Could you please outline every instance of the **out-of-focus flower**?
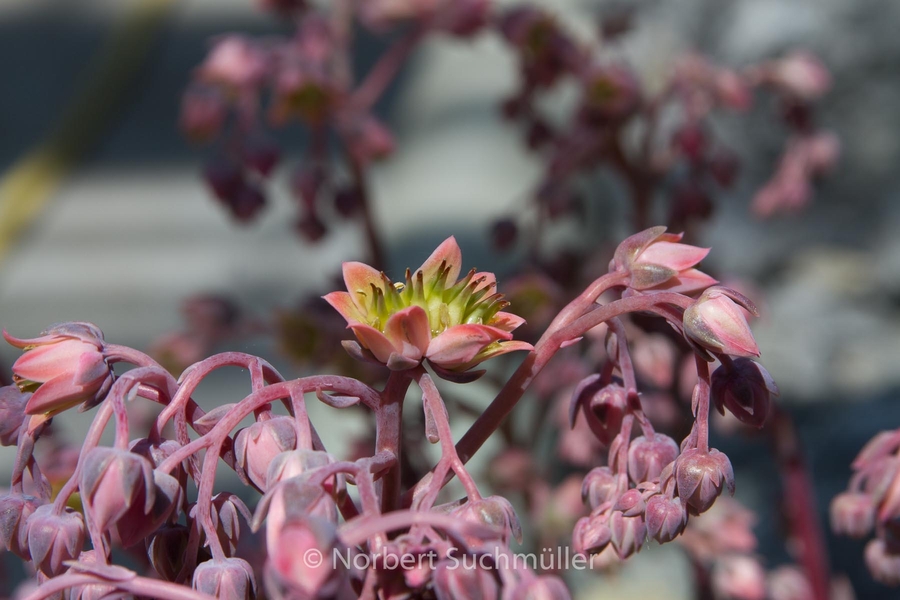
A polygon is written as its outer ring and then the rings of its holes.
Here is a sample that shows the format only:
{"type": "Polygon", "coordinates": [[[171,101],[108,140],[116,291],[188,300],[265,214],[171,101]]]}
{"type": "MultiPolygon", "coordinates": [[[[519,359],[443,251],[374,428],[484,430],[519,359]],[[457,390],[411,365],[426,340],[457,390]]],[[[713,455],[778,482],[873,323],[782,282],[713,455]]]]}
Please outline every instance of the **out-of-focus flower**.
{"type": "Polygon", "coordinates": [[[191,86],[185,93],[182,98],[179,126],[182,131],[192,142],[206,142],[211,140],[219,134],[225,122],[227,114],[227,103],[220,90],[210,87],[191,86]]]}
{"type": "Polygon", "coordinates": [[[227,35],[216,40],[204,61],[196,70],[195,77],[202,82],[224,86],[229,92],[238,93],[258,88],[266,77],[268,69],[266,53],[260,46],[244,36],[236,35],[227,35]]]}
{"type": "Polygon", "coordinates": [[[759,428],[763,426],[768,416],[772,396],[777,396],[779,391],[774,381],[767,371],[759,364],[746,358],[739,358],[730,363],[724,363],[713,372],[711,382],[711,400],[722,415],[726,408],[741,422],[759,428]]]}
{"type": "Polygon", "coordinates": [[[623,64],[593,65],[581,73],[581,82],[583,89],[583,95],[580,118],[589,123],[600,121],[618,121],[629,117],[637,108],[640,102],[640,86],[633,72],[623,64]]]}
{"type": "Polygon", "coordinates": [[[846,535],[857,538],[865,537],[872,529],[875,521],[875,507],[870,495],[859,492],[843,492],[832,500],[830,512],[832,529],[839,535],[846,535]]]}
{"type": "Polygon", "coordinates": [[[18,339],[3,331],[4,338],[12,345],[26,351],[12,366],[15,383],[21,390],[34,392],[26,403],[25,412],[30,415],[44,414],[47,418],[82,403],[85,409],[94,406],[104,398],[113,382],[114,376],[104,354],[105,345],[102,332],[90,323],[65,323],[45,331],[41,337],[30,339],[18,339]]]}
{"type": "Polygon", "coordinates": [[[524,321],[518,316],[502,311],[508,304],[496,290],[496,282],[492,273],[478,273],[473,269],[461,280],[457,281],[461,266],[461,253],[455,239],[451,237],[441,244],[416,272],[407,271],[406,284],[394,284],[387,276],[364,264],[355,262],[344,263],[343,272],[348,292],[332,292],[324,297],[347,321],[363,348],[356,347],[357,354],[387,365],[391,370],[404,370],[417,366],[425,358],[443,377],[463,372],[491,357],[517,350],[530,350],[532,345],[519,341],[513,341],[511,332],[524,321]]]}
{"type": "Polygon", "coordinates": [[[338,128],[349,152],[356,162],[363,166],[387,156],[393,152],[395,145],[394,138],[391,132],[381,121],[369,115],[354,115],[339,120],[338,128]]]}
{"type": "Polygon", "coordinates": [[[803,51],[796,51],[778,60],[770,62],[763,66],[765,80],[804,101],[808,102],[817,100],[830,89],[832,81],[830,73],[820,60],[811,53],[803,51]]]}
{"type": "Polygon", "coordinates": [[[894,586],[900,585],[900,553],[892,552],[884,540],[877,538],[870,541],[866,546],[864,555],[866,564],[870,572],[875,579],[885,585],[894,586]]]}
{"type": "Polygon", "coordinates": [[[636,290],[648,290],[655,289],[674,292],[689,293],[701,290],[715,284],[716,280],[694,268],[708,254],[709,249],[679,243],[683,235],[666,233],[666,227],[659,226],[651,228],[629,237],[620,244],[610,265],[610,270],[630,273],[629,287],[636,290]]]}
{"type": "Polygon", "coordinates": [[[684,311],[683,320],[685,337],[699,350],[725,354],[740,357],[757,357],[761,354],[740,307],[745,308],[753,314],[758,315],[756,308],[750,300],[733,290],[717,286],[708,289],[692,304],[684,311]]]}
{"type": "Polygon", "coordinates": [[[753,557],[741,555],[724,556],[715,563],[711,578],[711,584],[717,598],[726,598],[736,600],[764,600],[766,596],[766,576],[762,565],[753,557]]]}
{"type": "Polygon", "coordinates": [[[617,475],[613,473],[609,467],[596,467],[586,474],[583,480],[582,487],[582,498],[593,510],[602,504],[609,501],[615,497],[619,490],[619,483],[617,475]]]}

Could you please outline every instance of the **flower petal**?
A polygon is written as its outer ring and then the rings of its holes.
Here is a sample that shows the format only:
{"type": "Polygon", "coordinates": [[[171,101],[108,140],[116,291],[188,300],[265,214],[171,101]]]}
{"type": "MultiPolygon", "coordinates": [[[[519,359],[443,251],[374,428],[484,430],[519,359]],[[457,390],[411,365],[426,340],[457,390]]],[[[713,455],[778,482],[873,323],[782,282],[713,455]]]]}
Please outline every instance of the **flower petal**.
{"type": "Polygon", "coordinates": [[[425,282],[437,276],[442,263],[445,263],[449,270],[446,280],[448,285],[455,283],[461,271],[462,260],[461,251],[455,239],[455,237],[451,236],[441,243],[438,247],[417,271],[422,271],[425,282]]]}
{"type": "Polygon", "coordinates": [[[497,328],[475,324],[464,324],[451,327],[447,329],[432,340],[427,353],[429,361],[451,369],[467,363],[473,359],[484,347],[493,342],[502,339],[510,339],[512,335],[497,328]]]}
{"type": "Polygon", "coordinates": [[[25,352],[14,364],[12,369],[15,374],[22,378],[37,382],[45,382],[65,372],[71,373],[75,371],[81,356],[85,354],[96,356],[102,360],[102,355],[93,344],[72,338],[67,338],[55,343],[36,347],[25,352]]]}
{"type": "Polygon", "coordinates": [[[334,309],[338,311],[347,322],[364,322],[366,319],[353,299],[352,295],[347,292],[337,291],[328,294],[323,297],[334,309]]]}
{"type": "Polygon", "coordinates": [[[687,295],[704,290],[709,287],[718,283],[716,279],[701,271],[692,268],[681,272],[678,275],[663,283],[645,292],[649,293],[660,291],[675,292],[687,295]]]}
{"type": "Polygon", "coordinates": [[[431,338],[430,326],[426,311],[418,306],[411,306],[392,315],[388,320],[385,326],[385,334],[394,347],[405,357],[418,361],[428,349],[431,338]]]}
{"type": "Polygon", "coordinates": [[[708,255],[710,249],[697,247],[685,244],[662,241],[657,241],[647,247],[644,251],[640,253],[635,262],[642,264],[651,264],[664,266],[677,271],[683,271],[696,265],[708,255]]]}
{"type": "Polygon", "coordinates": [[[356,323],[351,323],[348,327],[352,330],[362,345],[362,346],[371,351],[377,360],[386,365],[392,353],[396,352],[397,350],[385,335],[373,327],[364,324],[356,323]]]}
{"type": "Polygon", "coordinates": [[[27,402],[25,409],[26,414],[33,415],[48,413],[54,414],[76,406],[86,399],[86,393],[83,387],[75,384],[72,380],[71,374],[64,374],[42,384],[27,402]]]}
{"type": "Polygon", "coordinates": [[[465,365],[464,369],[468,369],[488,359],[511,352],[520,350],[525,351],[529,351],[533,350],[533,346],[526,342],[518,340],[500,342],[499,344],[490,346],[477,354],[472,361],[465,365]]]}
{"type": "Polygon", "coordinates": [[[354,304],[364,313],[366,312],[366,303],[363,299],[371,294],[371,287],[373,284],[378,288],[382,287],[383,280],[380,272],[364,263],[351,261],[343,263],[342,267],[344,282],[354,304]]]}
{"type": "Polygon", "coordinates": [[[516,329],[526,322],[525,319],[512,313],[502,311],[495,314],[493,318],[490,321],[489,325],[505,331],[510,332],[516,329]]]}

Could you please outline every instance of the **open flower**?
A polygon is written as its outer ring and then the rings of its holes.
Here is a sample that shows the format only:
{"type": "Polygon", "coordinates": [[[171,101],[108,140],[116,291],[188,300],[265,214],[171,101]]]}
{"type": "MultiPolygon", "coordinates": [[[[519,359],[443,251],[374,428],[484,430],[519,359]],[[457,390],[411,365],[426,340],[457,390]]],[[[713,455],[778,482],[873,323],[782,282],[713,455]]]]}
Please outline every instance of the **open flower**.
{"type": "Polygon", "coordinates": [[[40,337],[32,339],[18,339],[3,331],[4,338],[12,345],[25,351],[12,367],[16,384],[20,390],[34,392],[26,404],[25,413],[31,415],[43,414],[49,417],[82,403],[86,409],[94,406],[104,398],[112,383],[114,376],[104,354],[103,333],[90,323],[64,323],[48,330],[40,337]]]}
{"type": "Polygon", "coordinates": [[[524,322],[521,317],[502,311],[508,304],[497,291],[494,274],[472,271],[457,282],[461,269],[461,252],[453,236],[444,241],[415,273],[407,270],[405,284],[395,284],[384,274],[362,263],[348,262],[342,266],[347,292],[332,292],[324,297],[347,321],[362,346],[344,343],[352,355],[376,360],[395,371],[416,367],[426,358],[439,375],[453,377],[491,357],[517,350],[531,350],[531,344],[513,340],[511,332],[524,322]]]}

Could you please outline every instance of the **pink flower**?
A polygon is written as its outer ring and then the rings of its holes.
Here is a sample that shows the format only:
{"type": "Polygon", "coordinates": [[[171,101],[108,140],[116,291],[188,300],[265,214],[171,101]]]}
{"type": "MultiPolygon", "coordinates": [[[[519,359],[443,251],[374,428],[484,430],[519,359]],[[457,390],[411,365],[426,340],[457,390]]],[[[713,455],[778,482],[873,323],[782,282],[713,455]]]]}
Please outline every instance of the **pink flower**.
{"type": "Polygon", "coordinates": [[[531,344],[513,340],[511,332],[525,321],[519,317],[501,310],[508,305],[496,290],[495,276],[490,273],[478,273],[473,269],[461,280],[457,281],[461,268],[461,251],[452,236],[444,241],[416,272],[407,271],[405,284],[395,284],[382,273],[362,263],[348,262],[343,265],[344,280],[349,292],[333,292],[323,297],[345,318],[360,344],[345,344],[351,354],[387,365],[392,371],[417,367],[425,358],[440,375],[452,378],[489,358],[517,350],[531,350],[531,344]]]}
{"type": "Polygon", "coordinates": [[[622,242],[617,249],[609,269],[631,273],[629,287],[636,290],[657,290],[684,293],[700,291],[716,283],[715,279],[694,268],[709,252],[709,248],[702,248],[680,243],[683,234],[666,233],[666,227],[657,226],[633,235],[622,242]]]}
{"type": "Polygon", "coordinates": [[[741,308],[745,308],[754,315],[758,315],[756,308],[750,300],[737,292],[723,287],[716,286],[708,289],[683,313],[684,336],[703,354],[711,352],[746,358],[759,356],[760,352],[741,308]]]}
{"type": "Polygon", "coordinates": [[[102,332],[93,325],[86,323],[66,323],[47,330],[40,338],[28,339],[18,339],[3,331],[4,338],[12,345],[26,351],[12,366],[16,384],[23,391],[35,391],[24,407],[27,415],[45,414],[47,418],[81,403],[88,409],[102,401],[113,382],[114,376],[104,354],[104,342],[102,332]]]}
{"type": "Polygon", "coordinates": [[[247,38],[237,35],[228,35],[222,37],[215,42],[207,57],[197,70],[196,75],[198,79],[207,83],[222,85],[235,91],[243,91],[249,88],[256,88],[261,84],[267,73],[267,58],[264,50],[247,38]]]}

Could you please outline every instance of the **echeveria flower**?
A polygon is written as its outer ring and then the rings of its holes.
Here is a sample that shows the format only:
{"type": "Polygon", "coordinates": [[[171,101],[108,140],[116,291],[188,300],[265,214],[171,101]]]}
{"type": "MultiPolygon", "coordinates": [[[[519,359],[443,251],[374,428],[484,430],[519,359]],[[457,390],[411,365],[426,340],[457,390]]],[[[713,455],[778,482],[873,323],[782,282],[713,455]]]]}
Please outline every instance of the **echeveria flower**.
{"type": "Polygon", "coordinates": [[[395,284],[383,273],[359,262],[348,262],[343,265],[344,280],[348,290],[329,293],[325,298],[347,321],[362,347],[351,345],[348,349],[354,354],[375,360],[396,371],[416,367],[426,358],[441,376],[461,373],[491,357],[517,350],[530,350],[532,345],[519,341],[513,341],[511,332],[524,322],[521,317],[502,311],[508,304],[496,290],[496,280],[492,273],[477,272],[473,269],[457,282],[461,269],[461,251],[452,236],[444,241],[415,273],[407,270],[405,284],[395,284]]]}

